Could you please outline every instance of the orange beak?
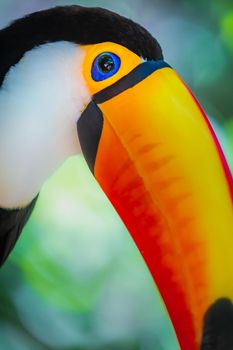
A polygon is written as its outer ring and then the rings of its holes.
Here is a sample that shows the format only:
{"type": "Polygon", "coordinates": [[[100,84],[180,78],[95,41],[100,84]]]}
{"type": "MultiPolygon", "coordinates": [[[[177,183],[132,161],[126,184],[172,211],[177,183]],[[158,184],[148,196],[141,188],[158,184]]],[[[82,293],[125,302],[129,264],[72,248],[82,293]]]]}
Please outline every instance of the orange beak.
{"type": "MultiPolygon", "coordinates": [[[[202,334],[203,318],[210,305],[223,296],[233,299],[233,256],[232,252],[233,242],[233,209],[232,205],[233,193],[232,178],[221,149],[212,129],[198,103],[172,68],[165,66],[154,71],[133,86],[117,93],[104,101],[93,102],[89,109],[91,119],[96,110],[99,123],[91,125],[89,138],[85,135],[80,137],[81,146],[96,178],[125,224],[144,258],[149,268],[164,301],[177,335],[182,350],[199,350],[202,334]],[[91,147],[93,156],[88,156],[88,151],[91,147]]],[[[80,126],[86,117],[85,112],[80,121],[80,126]]]]}

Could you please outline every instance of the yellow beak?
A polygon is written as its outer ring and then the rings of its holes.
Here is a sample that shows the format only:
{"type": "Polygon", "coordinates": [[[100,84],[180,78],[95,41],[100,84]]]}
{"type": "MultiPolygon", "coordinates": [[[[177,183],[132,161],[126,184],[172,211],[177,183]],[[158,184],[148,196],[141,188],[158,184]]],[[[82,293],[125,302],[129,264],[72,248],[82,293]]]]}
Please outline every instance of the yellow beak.
{"type": "Polygon", "coordinates": [[[177,335],[182,350],[197,350],[200,346],[203,318],[210,305],[219,298],[226,297],[233,298],[233,256],[232,252],[233,242],[233,208],[232,204],[233,194],[232,178],[221,149],[212,129],[198,103],[173,69],[166,67],[157,70],[130,88],[99,104],[103,119],[103,124],[93,168],[95,177],[114,206],[124,222],[142,254],[151,272],[164,301],[177,335]]]}

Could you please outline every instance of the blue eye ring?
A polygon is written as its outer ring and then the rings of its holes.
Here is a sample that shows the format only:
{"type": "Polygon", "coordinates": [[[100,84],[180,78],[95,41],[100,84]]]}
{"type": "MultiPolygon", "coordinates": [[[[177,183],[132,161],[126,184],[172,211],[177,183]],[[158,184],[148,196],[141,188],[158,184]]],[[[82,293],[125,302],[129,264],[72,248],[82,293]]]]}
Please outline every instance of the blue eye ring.
{"type": "Polygon", "coordinates": [[[119,70],[121,63],[121,61],[119,57],[115,54],[111,52],[103,52],[96,57],[92,65],[91,73],[93,81],[101,81],[107,79],[112,76],[119,70]]]}

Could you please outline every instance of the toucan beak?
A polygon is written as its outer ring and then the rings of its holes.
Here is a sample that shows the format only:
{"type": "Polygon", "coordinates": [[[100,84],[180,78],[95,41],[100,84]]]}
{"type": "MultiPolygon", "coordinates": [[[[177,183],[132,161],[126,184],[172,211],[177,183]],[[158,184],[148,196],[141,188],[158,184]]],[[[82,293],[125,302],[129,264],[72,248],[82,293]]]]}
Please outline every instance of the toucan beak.
{"type": "Polygon", "coordinates": [[[208,308],[218,299],[222,297],[233,298],[233,256],[232,252],[233,240],[233,212],[232,208],[233,188],[230,172],[218,142],[211,127],[199,105],[188,89],[173,69],[167,65],[161,65],[147,74],[137,76],[137,82],[126,87],[116,88],[110,93],[98,95],[86,110],[78,123],[79,136],[83,152],[95,177],[127,227],[143,256],[151,272],[165,304],[176,332],[181,348],[185,350],[197,350],[200,346],[203,318],[208,308]]]}

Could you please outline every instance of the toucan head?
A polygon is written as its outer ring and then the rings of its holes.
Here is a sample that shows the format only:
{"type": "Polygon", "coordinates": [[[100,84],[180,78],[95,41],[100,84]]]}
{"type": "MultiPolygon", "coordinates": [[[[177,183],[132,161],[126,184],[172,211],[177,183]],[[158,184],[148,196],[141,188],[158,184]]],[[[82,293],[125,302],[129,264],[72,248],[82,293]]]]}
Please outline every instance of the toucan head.
{"type": "MultiPolygon", "coordinates": [[[[0,64],[0,81],[2,85],[0,92],[0,165],[0,205],[4,208],[24,207],[35,197],[46,178],[69,156],[78,152],[80,144],[84,156],[92,173],[124,222],[142,254],[149,268],[164,301],[177,335],[182,350],[197,350],[201,343],[204,315],[217,304],[220,316],[233,295],[233,264],[232,249],[233,243],[232,178],[221,148],[212,128],[201,107],[186,85],[172,67],[164,61],[160,45],[145,29],[130,20],[104,9],[73,6],[55,8],[30,15],[14,23],[0,32],[1,59],[0,64]],[[20,163],[20,168],[16,167],[17,159],[20,163]]],[[[217,349],[218,331],[207,326],[202,349],[217,349]]]]}

